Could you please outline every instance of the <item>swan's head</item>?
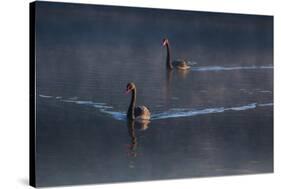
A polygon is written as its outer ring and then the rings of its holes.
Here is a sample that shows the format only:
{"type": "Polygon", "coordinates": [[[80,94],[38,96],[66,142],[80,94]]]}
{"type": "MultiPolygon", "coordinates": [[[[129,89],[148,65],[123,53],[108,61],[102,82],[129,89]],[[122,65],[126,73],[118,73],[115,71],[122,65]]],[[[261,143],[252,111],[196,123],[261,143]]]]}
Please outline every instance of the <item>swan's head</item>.
{"type": "Polygon", "coordinates": [[[169,44],[169,42],[167,38],[164,38],[162,41],[162,46],[165,46],[169,44]]]}
{"type": "Polygon", "coordinates": [[[136,88],[135,84],[131,82],[132,83],[128,83],[126,87],[126,94],[127,94],[136,88]]]}

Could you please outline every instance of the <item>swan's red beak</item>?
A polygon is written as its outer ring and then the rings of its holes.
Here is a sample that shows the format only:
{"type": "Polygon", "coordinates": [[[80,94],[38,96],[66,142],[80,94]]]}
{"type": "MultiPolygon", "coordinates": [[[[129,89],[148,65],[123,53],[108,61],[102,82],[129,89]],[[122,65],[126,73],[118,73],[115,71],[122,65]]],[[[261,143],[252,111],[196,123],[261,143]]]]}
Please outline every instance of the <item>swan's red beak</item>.
{"type": "Polygon", "coordinates": [[[163,39],[162,46],[166,46],[168,42],[168,40],[167,39],[163,39]]]}
{"type": "Polygon", "coordinates": [[[130,89],[126,89],[125,93],[126,95],[130,93],[130,89]]]}

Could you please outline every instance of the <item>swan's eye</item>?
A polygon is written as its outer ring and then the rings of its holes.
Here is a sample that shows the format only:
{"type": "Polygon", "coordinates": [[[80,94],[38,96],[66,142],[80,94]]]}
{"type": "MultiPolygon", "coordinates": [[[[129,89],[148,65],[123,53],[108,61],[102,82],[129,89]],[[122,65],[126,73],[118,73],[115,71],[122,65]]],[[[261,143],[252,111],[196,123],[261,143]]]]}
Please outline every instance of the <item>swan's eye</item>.
{"type": "Polygon", "coordinates": [[[133,84],[129,83],[128,82],[126,89],[127,87],[127,91],[132,90],[133,90],[134,86],[133,84]]]}

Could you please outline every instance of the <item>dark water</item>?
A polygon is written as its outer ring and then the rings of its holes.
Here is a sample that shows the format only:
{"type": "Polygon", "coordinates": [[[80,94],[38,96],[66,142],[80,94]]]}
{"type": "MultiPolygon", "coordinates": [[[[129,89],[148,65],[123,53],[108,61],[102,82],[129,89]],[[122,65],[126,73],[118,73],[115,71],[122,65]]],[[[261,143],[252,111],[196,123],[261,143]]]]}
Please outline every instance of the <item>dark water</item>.
{"type": "Polygon", "coordinates": [[[36,135],[36,160],[37,182],[39,186],[99,183],[213,176],[260,173],[273,172],[273,18],[268,16],[258,16],[175,11],[80,5],[37,2],[36,23],[36,85],[37,118],[36,135]],[[152,120],[147,125],[128,121],[124,118],[131,97],[124,93],[127,82],[134,82],[137,87],[137,104],[148,106],[152,113],[152,120]],[[188,58],[193,68],[189,71],[185,72],[174,70],[168,73],[165,66],[165,51],[160,44],[163,37],[169,37],[173,59],[188,58]]]}

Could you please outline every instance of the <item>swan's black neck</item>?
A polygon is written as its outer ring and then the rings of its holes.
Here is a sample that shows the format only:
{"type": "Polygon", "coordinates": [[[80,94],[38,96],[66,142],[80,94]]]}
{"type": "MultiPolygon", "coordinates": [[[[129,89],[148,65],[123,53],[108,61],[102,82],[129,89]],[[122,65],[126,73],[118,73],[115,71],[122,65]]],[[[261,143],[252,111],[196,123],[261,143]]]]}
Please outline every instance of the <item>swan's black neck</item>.
{"type": "Polygon", "coordinates": [[[168,69],[173,69],[172,62],[171,64],[170,51],[170,46],[168,42],[166,45],[167,54],[166,61],[166,65],[168,69]]]}
{"type": "Polygon", "coordinates": [[[131,93],[132,94],[131,96],[131,100],[127,113],[127,118],[131,120],[135,119],[134,112],[136,100],[136,88],[134,88],[131,93]]]}

